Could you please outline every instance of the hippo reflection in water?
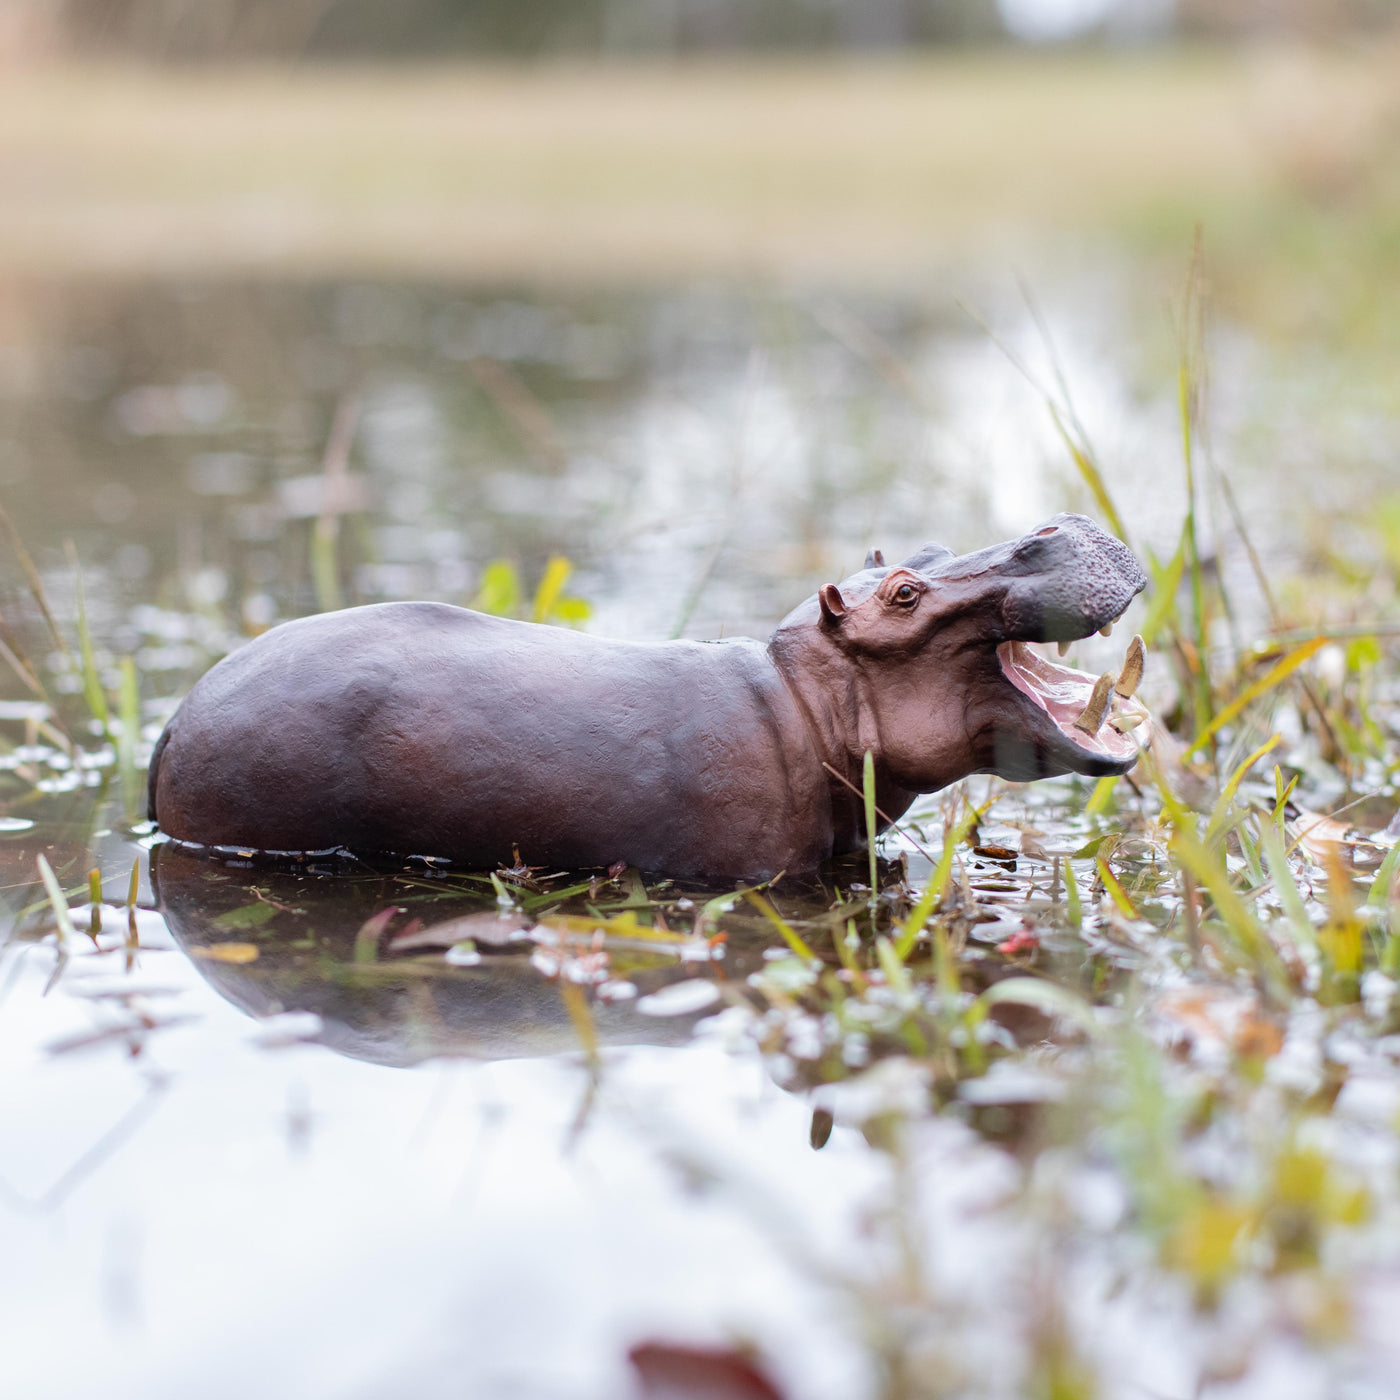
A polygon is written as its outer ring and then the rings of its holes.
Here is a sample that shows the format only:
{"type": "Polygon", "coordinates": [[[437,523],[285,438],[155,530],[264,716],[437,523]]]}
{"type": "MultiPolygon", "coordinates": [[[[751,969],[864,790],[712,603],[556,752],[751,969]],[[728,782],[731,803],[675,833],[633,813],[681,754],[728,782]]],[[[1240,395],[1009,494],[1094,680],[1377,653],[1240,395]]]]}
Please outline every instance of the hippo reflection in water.
{"type": "Polygon", "coordinates": [[[678,876],[760,879],[807,871],[866,842],[860,790],[864,755],[873,755],[878,808],[896,820],[916,797],[978,772],[1022,781],[1066,772],[1115,775],[1134,765],[1145,710],[1132,696],[1143,662],[1136,638],[1120,675],[1097,677],[1049,662],[1026,643],[1082,639],[1115,622],[1147,580],[1129,549],[1088,519],[1061,514],[1022,539],[963,556],[931,544],[891,568],[873,551],[863,571],[822,589],[783,619],[766,645],[756,641],[623,643],[432,603],[378,604],[282,624],[217,664],[195,687],[171,720],[151,760],[150,815],[170,837],[192,844],[281,852],[327,849],[441,856],[477,869],[523,861],[553,869],[625,863],[678,876]]]}
{"type": "MultiPolygon", "coordinates": [[[[441,1056],[493,1060],[579,1052],[582,1045],[557,981],[548,979],[531,963],[529,942],[501,952],[482,945],[479,965],[454,968],[434,953],[367,963],[354,961],[356,934],[368,916],[414,892],[389,876],[352,879],[235,868],[165,843],[151,852],[151,878],[158,906],[179,946],[218,994],[257,1020],[284,1012],[310,1011],[322,1019],[314,1040],[347,1057],[400,1068],[441,1056]],[[222,960],[215,950],[230,943],[251,943],[260,955],[248,963],[222,960]],[[270,915],[251,933],[242,915],[259,907],[270,915]]],[[[594,995],[588,999],[592,1033],[601,1046],[686,1044],[698,1020],[723,1006],[720,1000],[686,1015],[648,1016],[637,1010],[637,999],[612,1002],[594,995]]],[[[685,977],[708,976],[709,971],[660,954],[628,967],[625,974],[641,998],[685,977]]],[[[482,909],[481,901],[447,898],[413,906],[431,922],[482,909]]],[[[731,945],[724,972],[739,979],[761,964],[761,944],[748,947],[731,945]]]]}

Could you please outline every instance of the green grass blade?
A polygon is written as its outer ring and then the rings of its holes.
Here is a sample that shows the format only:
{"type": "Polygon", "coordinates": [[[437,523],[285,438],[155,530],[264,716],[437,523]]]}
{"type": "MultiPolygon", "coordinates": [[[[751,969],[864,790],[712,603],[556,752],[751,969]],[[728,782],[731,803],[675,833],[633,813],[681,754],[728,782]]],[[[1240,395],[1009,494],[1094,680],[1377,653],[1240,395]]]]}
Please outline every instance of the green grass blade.
{"type": "Polygon", "coordinates": [[[1206,841],[1208,846],[1220,832],[1231,804],[1244,778],[1253,766],[1282,742],[1282,735],[1276,734],[1247,756],[1235,769],[1224,786],[1212,810],[1207,829],[1206,841]]]}
{"type": "Polygon", "coordinates": [[[1325,637],[1316,637],[1290,651],[1262,677],[1244,690],[1220,711],[1201,731],[1184,753],[1188,755],[1198,750],[1218,731],[1236,717],[1251,703],[1276,686],[1323,647],[1329,640],[1325,637]]]}
{"type": "Polygon", "coordinates": [[[549,558],[543,575],[534,596],[532,607],[532,620],[538,623],[545,623],[555,616],[564,585],[573,571],[573,565],[566,557],[555,555],[549,558]]]}
{"type": "Polygon", "coordinates": [[[906,996],[912,994],[913,986],[909,972],[888,938],[883,935],[876,938],[876,948],[877,960],[889,986],[893,991],[906,996]]]}
{"type": "Polygon", "coordinates": [[[1106,811],[1111,800],[1114,789],[1117,782],[1117,775],[1106,775],[1097,781],[1085,809],[1086,815],[1100,815],[1106,811]]]}
{"type": "Polygon", "coordinates": [[[1306,912],[1304,901],[1277,830],[1272,821],[1260,821],[1260,844],[1266,865],[1272,878],[1285,914],[1294,932],[1296,940],[1305,946],[1313,946],[1316,941],[1316,931],[1306,912]]]}
{"type": "Polygon", "coordinates": [[[1139,630],[1148,646],[1153,646],[1167,625],[1175,616],[1176,600],[1185,568],[1189,541],[1184,525],[1177,548],[1166,567],[1159,567],[1150,559],[1153,575],[1150,589],[1148,609],[1139,630]]]}
{"type": "Polygon", "coordinates": [[[310,541],[310,555],[313,586],[319,613],[339,610],[343,605],[339,579],[338,539],[339,535],[337,516],[323,514],[312,523],[310,541]]]}
{"type": "Polygon", "coordinates": [[[34,563],[7,511],[0,505],[0,526],[4,531],[27,582],[31,595],[43,618],[57,649],[65,656],[71,656],[70,649],[57,625],[47,599],[42,580],[34,563]]]}
{"type": "Polygon", "coordinates": [[[1109,494],[1100,472],[1087,453],[1074,438],[1064,423],[1061,413],[1055,403],[1047,398],[1047,406],[1056,429],[1070,454],[1081,477],[1094,499],[1096,505],[1114,534],[1127,543],[1127,535],[1120,516],[1109,494]]]}
{"type": "Polygon", "coordinates": [[[121,663],[121,682],[118,698],[119,731],[117,737],[117,755],[125,816],[128,822],[139,821],[144,814],[142,799],[144,772],[136,763],[136,751],[140,733],[140,704],[138,675],[133,659],[125,656],[121,663]]]}
{"type": "Polygon", "coordinates": [[[1400,840],[1391,848],[1382,862],[1369,891],[1367,900],[1368,904],[1382,908],[1386,906],[1395,890],[1396,875],[1400,870],[1400,840]]]}
{"type": "Polygon", "coordinates": [[[817,963],[821,961],[806,942],[801,937],[778,913],[769,902],[756,893],[751,891],[745,893],[744,898],[764,915],[777,930],[797,956],[810,963],[817,963]]]}
{"type": "Polygon", "coordinates": [[[873,902],[878,892],[878,871],[875,775],[873,752],[867,749],[863,762],[863,789],[865,816],[868,846],[870,898],[873,902]]]}
{"type": "Polygon", "coordinates": [[[521,589],[518,571],[510,560],[500,559],[490,562],[483,571],[478,591],[470,605],[478,611],[497,616],[512,617],[517,615],[520,603],[521,589]]]}
{"type": "Polygon", "coordinates": [[[54,872],[45,856],[41,853],[36,856],[36,864],[57,924],[60,951],[65,950],[76,937],[76,930],[72,921],[67,900],[54,872]]]}
{"type": "Polygon", "coordinates": [[[1071,925],[1077,929],[1082,928],[1083,921],[1082,898],[1071,860],[1066,856],[1062,862],[1065,875],[1067,911],[1071,925]]]}
{"type": "Polygon", "coordinates": [[[901,962],[906,961],[929,917],[941,901],[949,883],[953,858],[976,818],[976,811],[969,808],[950,831],[945,831],[943,848],[937,865],[922,896],[904,920],[893,946],[901,962]]]}
{"type": "Polygon", "coordinates": [[[83,684],[83,694],[91,715],[100,725],[109,742],[116,744],[110,721],[110,714],[106,694],[97,671],[94,648],[87,620],[84,582],[77,555],[72,543],[68,542],[67,551],[74,570],[77,618],[76,622],[79,642],[83,684]]]}

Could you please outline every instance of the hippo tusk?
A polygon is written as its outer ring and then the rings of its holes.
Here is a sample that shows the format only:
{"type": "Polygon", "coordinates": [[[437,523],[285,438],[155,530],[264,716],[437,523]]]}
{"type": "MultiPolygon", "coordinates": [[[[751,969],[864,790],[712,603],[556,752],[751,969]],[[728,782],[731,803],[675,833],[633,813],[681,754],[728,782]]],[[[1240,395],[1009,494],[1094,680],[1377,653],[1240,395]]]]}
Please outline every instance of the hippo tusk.
{"type": "Polygon", "coordinates": [[[1062,658],[1067,655],[1071,645],[1069,641],[1062,640],[1057,643],[1057,649],[1058,655],[1062,658]]]}
{"type": "Polygon", "coordinates": [[[1098,629],[1098,635],[1107,638],[1111,636],[1114,624],[1115,623],[1111,622],[1098,629]]]}
{"type": "Polygon", "coordinates": [[[1140,713],[1122,713],[1114,716],[1110,723],[1114,729],[1123,734],[1127,734],[1144,722],[1147,716],[1140,713]]]}
{"type": "Polygon", "coordinates": [[[1120,697],[1129,698],[1135,693],[1143,678],[1145,662],[1145,647],[1141,636],[1135,634],[1127,649],[1123,666],[1113,688],[1120,697]]]}
{"type": "Polygon", "coordinates": [[[1101,727],[1108,708],[1114,680],[1113,673],[1103,673],[1095,683],[1089,700],[1080,716],[1074,722],[1074,727],[1092,736],[1096,734],[1101,727]]]}

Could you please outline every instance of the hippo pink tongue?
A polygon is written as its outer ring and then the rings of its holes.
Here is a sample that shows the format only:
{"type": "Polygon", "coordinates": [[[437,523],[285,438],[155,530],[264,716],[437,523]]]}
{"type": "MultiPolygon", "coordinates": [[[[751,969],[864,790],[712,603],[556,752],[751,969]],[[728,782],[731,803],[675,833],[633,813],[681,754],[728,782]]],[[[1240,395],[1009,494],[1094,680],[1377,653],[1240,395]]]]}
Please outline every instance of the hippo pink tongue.
{"type": "MultiPolygon", "coordinates": [[[[1133,757],[1140,749],[1137,730],[1145,740],[1149,712],[1137,699],[1114,688],[1114,677],[1099,677],[1049,661],[1023,642],[1009,641],[998,646],[998,658],[1005,677],[1044,710],[1066,736],[1085,751],[1120,761],[1133,757]]],[[[1141,673],[1141,642],[1136,638],[1118,683],[1125,689],[1133,689],[1141,673]],[[1134,648],[1138,648],[1134,675],[1134,648]]]]}

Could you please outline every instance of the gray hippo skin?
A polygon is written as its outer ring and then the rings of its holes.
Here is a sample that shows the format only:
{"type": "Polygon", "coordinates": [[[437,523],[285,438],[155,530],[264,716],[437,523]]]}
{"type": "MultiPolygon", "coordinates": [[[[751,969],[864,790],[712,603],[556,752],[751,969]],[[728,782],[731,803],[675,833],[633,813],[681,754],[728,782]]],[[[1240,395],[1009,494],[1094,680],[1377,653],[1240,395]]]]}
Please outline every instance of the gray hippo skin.
{"type": "MultiPolygon", "coordinates": [[[[859,789],[866,750],[873,752],[878,806],[897,820],[919,793],[931,792],[973,773],[995,773],[1017,781],[1072,771],[1105,775],[1132,767],[1145,710],[1126,694],[1112,692],[1111,681],[1052,664],[1024,644],[1089,636],[1118,618],[1147,581],[1129,549],[1084,516],[1058,515],[1027,537],[960,557],[936,544],[886,568],[876,552],[853,577],[824,587],[781,621],[767,645],[751,640],[633,644],[513,621],[434,602],[381,604],[304,618],[273,629],[215,665],[185,699],[158,744],[150,767],[150,815],[170,837],[189,843],[285,853],[344,848],[358,853],[441,856],[475,869],[521,860],[555,869],[622,862],[681,877],[768,879],[780,872],[812,872],[826,858],[861,848],[865,840],[862,802],[828,768],[859,789]]],[[[1118,692],[1131,692],[1141,661],[1135,641],[1118,692]]]]}

